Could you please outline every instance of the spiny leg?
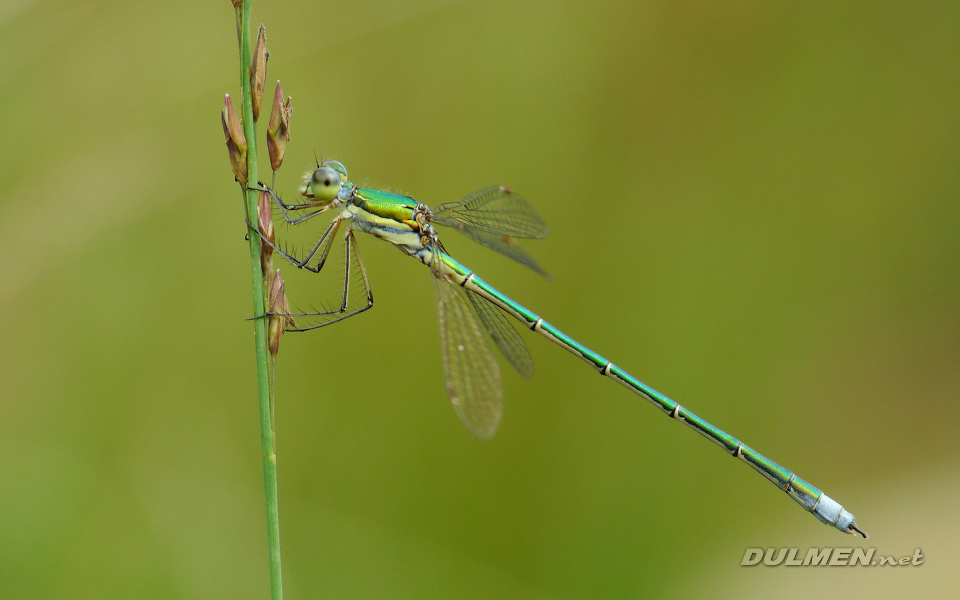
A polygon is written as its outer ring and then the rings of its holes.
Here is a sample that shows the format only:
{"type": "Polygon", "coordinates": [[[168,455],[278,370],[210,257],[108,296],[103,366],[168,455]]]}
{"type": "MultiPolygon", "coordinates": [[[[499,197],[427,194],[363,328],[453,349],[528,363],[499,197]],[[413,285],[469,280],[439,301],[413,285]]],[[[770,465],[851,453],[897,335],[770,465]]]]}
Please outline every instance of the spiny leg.
{"type": "Polygon", "coordinates": [[[312,203],[294,204],[284,204],[277,194],[271,188],[264,186],[252,187],[248,188],[260,191],[265,191],[269,194],[280,211],[281,215],[288,224],[293,225],[300,223],[325,212],[334,206],[332,204],[328,204],[315,211],[296,218],[292,218],[287,214],[286,210],[303,210],[312,208],[316,208],[317,205],[312,203]]]}
{"type": "MultiPolygon", "coordinates": [[[[345,254],[344,273],[344,282],[341,306],[339,312],[345,312],[349,301],[349,289],[351,265],[351,256],[350,254],[351,246],[350,242],[351,238],[351,231],[349,227],[344,237],[345,254]]],[[[323,257],[324,260],[326,257],[326,250],[323,257]]],[[[329,243],[326,248],[329,249],[329,243]]]]}
{"type": "Polygon", "coordinates": [[[337,216],[330,224],[324,233],[304,259],[301,260],[296,257],[261,235],[258,228],[254,227],[247,221],[248,228],[256,233],[260,238],[261,242],[267,245],[280,254],[290,262],[299,268],[305,268],[315,273],[319,273],[323,266],[330,249],[330,245],[343,219],[337,216]],[[306,266],[313,257],[319,249],[325,243],[325,247],[317,266],[313,267],[306,266]]]}
{"type": "MultiPolygon", "coordinates": [[[[324,233],[312,249],[302,261],[293,261],[298,268],[304,268],[318,274],[323,267],[327,258],[334,238],[343,220],[340,216],[330,222],[330,224],[324,233]],[[307,264],[317,252],[322,244],[324,249],[316,267],[309,267],[307,264]]],[[[349,264],[347,271],[349,274],[349,264]]],[[[347,253],[349,256],[349,248],[347,253]]]]}
{"type": "Polygon", "coordinates": [[[287,331],[306,331],[329,325],[359,314],[371,308],[374,302],[367,275],[361,259],[357,243],[352,228],[348,228],[344,237],[345,243],[345,269],[342,302],[339,310],[319,313],[309,313],[288,315],[296,317],[324,316],[336,314],[340,316],[325,322],[309,326],[289,329],[287,331]],[[365,305],[352,311],[348,312],[351,265],[351,250],[357,261],[357,267],[360,274],[366,301],[365,305]]]}

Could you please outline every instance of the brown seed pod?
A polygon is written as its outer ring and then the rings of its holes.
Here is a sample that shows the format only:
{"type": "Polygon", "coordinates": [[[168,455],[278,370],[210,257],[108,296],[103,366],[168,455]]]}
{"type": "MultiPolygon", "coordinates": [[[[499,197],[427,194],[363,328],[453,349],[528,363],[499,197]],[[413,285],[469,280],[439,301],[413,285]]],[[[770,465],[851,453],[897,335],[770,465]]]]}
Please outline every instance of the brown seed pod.
{"type": "Polygon", "coordinates": [[[236,179],[242,184],[246,184],[248,175],[246,158],[247,152],[247,145],[240,120],[237,115],[229,94],[225,95],[224,107],[221,112],[223,128],[230,160],[236,179]]]}
{"type": "Polygon", "coordinates": [[[289,96],[285,103],[283,99],[283,92],[279,80],[276,87],[271,115],[267,128],[267,146],[272,170],[277,171],[282,163],[286,145],[290,138],[290,118],[292,111],[292,100],[289,96]]]}
{"type": "Polygon", "coordinates": [[[259,117],[264,88],[267,62],[269,54],[265,47],[265,28],[262,23],[259,29],[258,36],[253,56],[253,60],[250,71],[251,96],[253,111],[253,118],[256,122],[259,117]]]}

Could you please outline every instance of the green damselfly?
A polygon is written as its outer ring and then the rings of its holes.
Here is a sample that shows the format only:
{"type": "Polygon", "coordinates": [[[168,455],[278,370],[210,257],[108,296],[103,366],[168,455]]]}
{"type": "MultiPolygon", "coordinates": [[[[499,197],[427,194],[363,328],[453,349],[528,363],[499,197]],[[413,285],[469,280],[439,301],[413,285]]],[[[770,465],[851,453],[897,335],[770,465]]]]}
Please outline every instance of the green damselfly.
{"type": "Polygon", "coordinates": [[[532,377],[532,360],[520,335],[504,316],[508,315],[590,364],[598,372],[646,399],[670,417],[679,420],[758,471],[817,518],[843,532],[868,537],[856,525],[853,515],[817,488],[640,381],[595,352],[573,340],[535,314],[490,286],[447,254],[433,225],[443,225],[454,229],[544,275],[543,269],[515,242],[513,238],[543,238],[548,228],[532,207],[507,187],[495,186],[479,190],[457,202],[442,204],[431,209],[408,196],[359,187],[348,181],[346,168],[337,161],[327,160],[306,174],[299,190],[304,202],[286,205],[273,191],[269,191],[283,218],[292,226],[334,209],[340,209],[317,243],[301,258],[274,245],[275,249],[298,267],[321,272],[337,232],[344,226],[346,257],[341,307],[323,311],[295,313],[286,316],[320,318],[320,323],[288,330],[301,331],[322,327],[348,318],[373,307],[373,298],[357,247],[354,230],[385,240],[430,268],[434,276],[444,372],[448,394],[459,418],[470,432],[483,440],[492,436],[499,425],[503,407],[500,373],[485,331],[521,376],[532,377]],[[351,282],[361,284],[366,303],[354,309],[348,308],[351,282]]]}

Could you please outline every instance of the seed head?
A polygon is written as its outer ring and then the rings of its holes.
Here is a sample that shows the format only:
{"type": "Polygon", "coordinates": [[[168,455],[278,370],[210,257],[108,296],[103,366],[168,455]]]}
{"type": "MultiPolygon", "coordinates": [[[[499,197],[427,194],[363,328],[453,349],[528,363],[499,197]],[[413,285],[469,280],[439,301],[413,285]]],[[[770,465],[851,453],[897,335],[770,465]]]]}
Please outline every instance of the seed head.
{"type": "Polygon", "coordinates": [[[283,99],[283,92],[279,80],[276,87],[270,119],[267,128],[267,146],[272,170],[277,171],[282,163],[286,145],[290,138],[290,117],[292,113],[292,100],[289,96],[285,103],[283,99]]]}
{"type": "Polygon", "coordinates": [[[289,315],[290,309],[289,303],[284,293],[284,286],[279,269],[277,269],[271,287],[269,298],[269,309],[270,313],[268,343],[270,353],[275,356],[278,352],[280,337],[288,326],[297,327],[294,319],[289,315]]]}
{"type": "Polygon", "coordinates": [[[258,226],[261,236],[271,244],[264,244],[269,248],[275,241],[274,227],[272,221],[272,209],[270,192],[266,190],[260,190],[258,198],[258,226]]]}
{"type": "Polygon", "coordinates": [[[260,190],[258,198],[258,231],[260,235],[260,258],[262,271],[265,279],[268,286],[273,273],[273,264],[272,260],[273,246],[275,239],[274,229],[272,221],[270,192],[264,190],[260,190]]]}
{"type": "Polygon", "coordinates": [[[263,95],[267,62],[269,54],[265,47],[265,28],[262,23],[259,29],[257,41],[253,56],[253,60],[250,71],[250,78],[252,98],[253,117],[254,121],[258,121],[263,95]]]}
{"type": "Polygon", "coordinates": [[[248,175],[246,158],[247,146],[241,123],[236,113],[230,97],[228,93],[225,97],[225,103],[221,113],[224,132],[230,160],[236,179],[242,184],[246,184],[248,175]]]}

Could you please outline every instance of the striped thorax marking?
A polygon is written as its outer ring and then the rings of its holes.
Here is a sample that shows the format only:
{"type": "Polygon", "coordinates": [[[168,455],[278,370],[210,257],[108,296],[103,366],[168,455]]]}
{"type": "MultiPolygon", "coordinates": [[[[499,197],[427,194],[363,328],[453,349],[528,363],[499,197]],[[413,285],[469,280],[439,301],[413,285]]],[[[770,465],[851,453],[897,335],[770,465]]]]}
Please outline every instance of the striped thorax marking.
{"type": "Polygon", "coordinates": [[[543,319],[541,318],[537,318],[530,326],[531,330],[539,333],[540,331],[540,327],[542,323],[543,319]]]}
{"type": "Polygon", "coordinates": [[[612,362],[608,361],[600,371],[601,375],[605,376],[609,375],[611,367],[612,367],[612,362]]]}

